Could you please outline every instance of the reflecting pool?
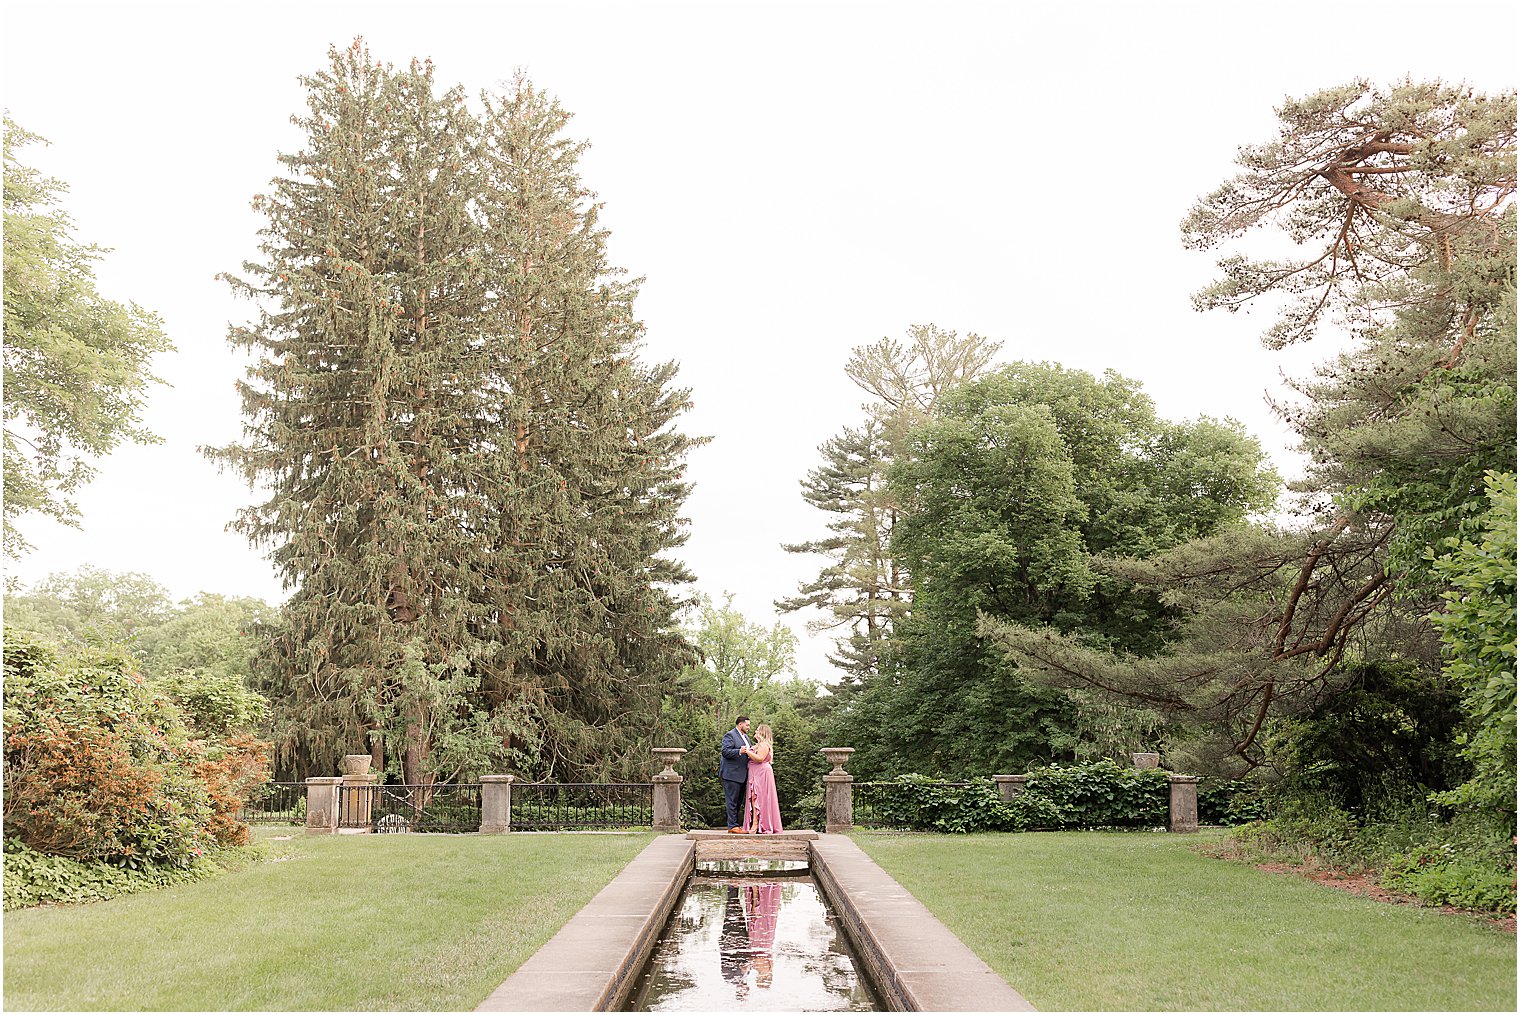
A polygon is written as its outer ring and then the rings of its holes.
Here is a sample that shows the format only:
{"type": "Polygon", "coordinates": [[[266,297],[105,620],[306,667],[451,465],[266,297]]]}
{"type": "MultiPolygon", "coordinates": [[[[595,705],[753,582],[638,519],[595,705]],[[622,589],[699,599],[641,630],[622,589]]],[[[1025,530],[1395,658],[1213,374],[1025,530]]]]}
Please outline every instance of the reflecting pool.
{"type": "Polygon", "coordinates": [[[633,992],[628,1011],[722,1010],[727,1011],[878,1011],[883,1009],[856,966],[839,923],[804,870],[787,873],[783,863],[766,872],[750,864],[731,873],[698,873],[690,879],[633,992]]]}

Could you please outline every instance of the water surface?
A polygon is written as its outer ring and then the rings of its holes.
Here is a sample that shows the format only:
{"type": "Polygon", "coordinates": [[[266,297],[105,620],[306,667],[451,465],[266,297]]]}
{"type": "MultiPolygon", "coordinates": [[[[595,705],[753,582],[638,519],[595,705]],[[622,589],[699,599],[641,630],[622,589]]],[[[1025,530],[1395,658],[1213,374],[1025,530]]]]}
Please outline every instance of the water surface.
{"type": "Polygon", "coordinates": [[[698,872],[687,885],[636,986],[628,1009],[636,1011],[876,1011],[883,1010],[855,965],[842,930],[811,878],[802,873],[766,875],[747,869],[732,876],[698,872]]]}

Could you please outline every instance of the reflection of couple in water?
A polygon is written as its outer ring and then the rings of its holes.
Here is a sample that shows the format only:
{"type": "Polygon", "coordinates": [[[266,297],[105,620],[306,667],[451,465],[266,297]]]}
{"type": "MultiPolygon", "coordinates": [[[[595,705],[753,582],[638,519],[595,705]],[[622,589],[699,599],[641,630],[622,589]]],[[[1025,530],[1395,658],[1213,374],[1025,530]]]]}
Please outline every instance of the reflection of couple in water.
{"type": "Polygon", "coordinates": [[[720,944],[720,965],[724,978],[735,985],[736,996],[742,998],[749,992],[748,973],[752,968],[756,974],[756,985],[763,990],[771,986],[773,970],[773,950],[782,886],[776,882],[742,886],[728,884],[720,944]]]}

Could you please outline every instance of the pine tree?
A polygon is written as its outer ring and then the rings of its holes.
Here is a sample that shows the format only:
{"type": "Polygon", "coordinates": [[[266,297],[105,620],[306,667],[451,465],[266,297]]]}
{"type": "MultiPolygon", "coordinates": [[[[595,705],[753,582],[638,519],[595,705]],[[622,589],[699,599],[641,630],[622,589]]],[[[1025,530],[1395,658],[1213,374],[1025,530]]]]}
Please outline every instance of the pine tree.
{"type": "Polygon", "coordinates": [[[814,580],[799,585],[800,595],[776,601],[778,610],[791,613],[810,606],[825,614],[808,625],[813,632],[843,629],[830,660],[845,675],[839,691],[845,694],[879,674],[891,645],[894,628],[908,607],[907,579],[887,550],[899,511],[884,477],[911,428],[926,421],[944,394],[982,374],[1001,346],[972,332],[963,337],[930,324],[909,327],[906,343],[888,338],[854,349],[845,373],[873,398],[863,406],[868,418],[859,429],[848,428],[819,448],[825,463],[811,471],[802,483],[804,500],[832,516],[828,538],[782,546],[787,552],[817,554],[834,558],[814,580]]]}

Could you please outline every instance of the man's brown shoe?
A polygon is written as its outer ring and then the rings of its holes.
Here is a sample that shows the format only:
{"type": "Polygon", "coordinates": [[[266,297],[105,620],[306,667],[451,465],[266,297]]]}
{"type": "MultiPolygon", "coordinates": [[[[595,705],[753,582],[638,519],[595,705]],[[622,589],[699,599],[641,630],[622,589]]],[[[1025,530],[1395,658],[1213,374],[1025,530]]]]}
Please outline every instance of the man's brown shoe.
{"type": "Polygon", "coordinates": [[[727,830],[731,834],[747,834],[742,827],[732,827],[727,830]]]}

